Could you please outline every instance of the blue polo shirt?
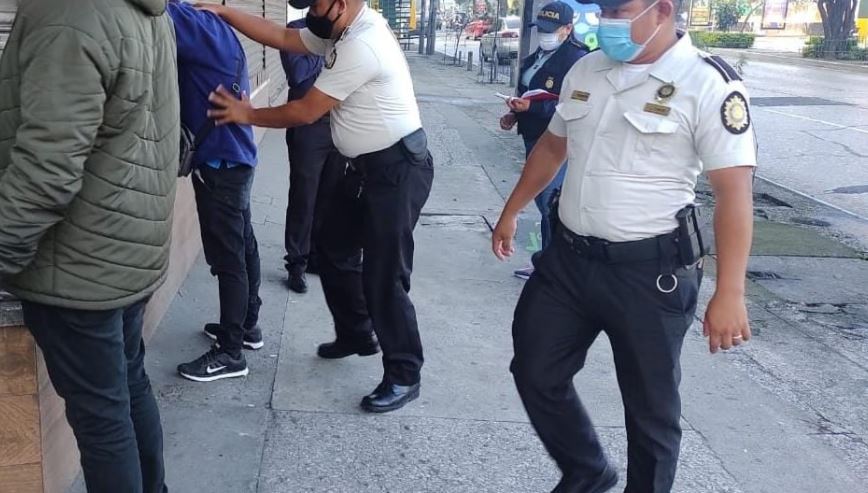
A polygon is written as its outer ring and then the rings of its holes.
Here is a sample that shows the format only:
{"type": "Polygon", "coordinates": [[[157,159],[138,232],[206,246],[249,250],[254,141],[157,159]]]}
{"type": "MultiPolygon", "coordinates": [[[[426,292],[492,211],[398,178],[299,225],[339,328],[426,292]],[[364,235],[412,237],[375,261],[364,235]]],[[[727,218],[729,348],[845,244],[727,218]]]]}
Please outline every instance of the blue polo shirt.
{"type": "MultiPolygon", "coordinates": [[[[314,55],[302,55],[281,51],[280,56],[289,87],[288,101],[292,101],[302,99],[315,82],[323,67],[323,57],[314,55]]],[[[296,29],[302,29],[306,27],[306,23],[305,19],[298,19],[288,23],[286,27],[296,29]]]]}
{"type": "MultiPolygon", "coordinates": [[[[171,0],[168,5],[168,13],[174,22],[177,42],[178,68],[181,109],[181,121],[196,134],[207,121],[207,112],[210,107],[208,95],[221,84],[230,91],[236,82],[240,82],[240,89],[250,95],[250,84],[245,53],[233,30],[219,17],[209,12],[197,10],[190,5],[171,0]],[[240,81],[235,80],[241,63],[240,81]]],[[[195,157],[196,164],[207,164],[213,167],[242,165],[254,167],[257,163],[257,150],[252,127],[248,125],[232,125],[216,126],[201,144],[195,157]]]]}

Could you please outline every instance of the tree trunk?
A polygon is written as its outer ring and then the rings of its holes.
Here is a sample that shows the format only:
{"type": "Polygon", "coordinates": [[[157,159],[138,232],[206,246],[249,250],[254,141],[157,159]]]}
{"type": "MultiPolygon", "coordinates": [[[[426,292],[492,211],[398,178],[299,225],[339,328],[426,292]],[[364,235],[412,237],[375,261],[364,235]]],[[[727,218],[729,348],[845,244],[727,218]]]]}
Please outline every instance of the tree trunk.
{"type": "Polygon", "coordinates": [[[821,17],[824,31],[823,56],[827,58],[834,58],[847,51],[849,42],[855,27],[854,20],[857,0],[818,0],[818,7],[821,17]]]}
{"type": "Polygon", "coordinates": [[[747,13],[742,22],[742,26],[740,32],[743,33],[745,32],[747,25],[750,19],[759,9],[764,7],[765,3],[764,0],[756,5],[747,13]]]}

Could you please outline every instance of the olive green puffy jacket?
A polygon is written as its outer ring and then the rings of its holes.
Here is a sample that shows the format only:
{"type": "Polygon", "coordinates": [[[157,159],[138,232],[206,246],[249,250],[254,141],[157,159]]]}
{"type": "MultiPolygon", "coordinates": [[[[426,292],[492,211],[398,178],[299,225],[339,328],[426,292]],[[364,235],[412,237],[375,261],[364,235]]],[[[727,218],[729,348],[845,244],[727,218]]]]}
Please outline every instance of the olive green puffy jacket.
{"type": "Polygon", "coordinates": [[[65,308],[99,310],[119,308],[143,299],[159,287],[167,273],[178,160],[179,112],[174,33],[170,19],[165,14],[166,0],[28,0],[22,3],[0,65],[0,274],[4,287],[25,300],[65,308]]]}

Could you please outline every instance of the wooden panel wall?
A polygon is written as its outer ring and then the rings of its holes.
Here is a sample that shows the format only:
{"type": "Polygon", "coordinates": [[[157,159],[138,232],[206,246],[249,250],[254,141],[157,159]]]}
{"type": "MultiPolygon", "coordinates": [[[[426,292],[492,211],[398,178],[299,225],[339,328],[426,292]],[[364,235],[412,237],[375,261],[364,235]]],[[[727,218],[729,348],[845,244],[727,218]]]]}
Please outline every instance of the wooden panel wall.
{"type": "Polygon", "coordinates": [[[22,327],[0,327],[0,489],[5,493],[43,493],[42,482],[40,421],[37,379],[36,374],[36,349],[34,341],[27,330],[22,327]]]}

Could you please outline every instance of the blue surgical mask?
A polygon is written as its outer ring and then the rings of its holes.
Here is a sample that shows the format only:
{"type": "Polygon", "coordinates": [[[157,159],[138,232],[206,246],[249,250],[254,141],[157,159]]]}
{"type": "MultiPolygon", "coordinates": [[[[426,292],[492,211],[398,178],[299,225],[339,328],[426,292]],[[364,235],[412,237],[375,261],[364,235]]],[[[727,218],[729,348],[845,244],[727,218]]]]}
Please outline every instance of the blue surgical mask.
{"type": "Polygon", "coordinates": [[[658,26],[654,33],[642,44],[635,43],[632,39],[632,23],[648,12],[660,2],[657,0],[632,19],[618,19],[600,18],[597,34],[597,38],[601,49],[608,57],[620,62],[629,62],[636,59],[656,36],[662,27],[658,26]]]}

